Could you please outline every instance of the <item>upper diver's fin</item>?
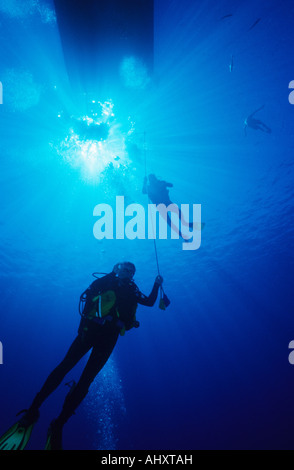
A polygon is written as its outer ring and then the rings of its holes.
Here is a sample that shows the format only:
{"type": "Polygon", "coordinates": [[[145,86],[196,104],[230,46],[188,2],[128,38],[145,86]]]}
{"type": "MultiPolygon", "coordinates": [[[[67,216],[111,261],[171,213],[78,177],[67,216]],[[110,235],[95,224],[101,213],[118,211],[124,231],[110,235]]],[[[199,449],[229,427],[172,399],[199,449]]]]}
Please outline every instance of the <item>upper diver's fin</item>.
{"type": "Polygon", "coordinates": [[[198,231],[202,231],[204,229],[205,225],[205,223],[194,222],[190,222],[189,224],[189,228],[193,228],[194,230],[194,228],[198,231]]]}
{"type": "Polygon", "coordinates": [[[0,439],[0,450],[24,450],[28,443],[34,426],[37,421],[39,417],[39,411],[23,410],[19,414],[26,411],[26,414],[5,433],[0,439]]]}
{"type": "Polygon", "coordinates": [[[223,16],[219,19],[222,20],[233,16],[233,14],[228,14],[223,16]]]}
{"type": "Polygon", "coordinates": [[[249,31],[251,31],[261,20],[261,18],[258,18],[252,25],[248,30],[249,31]]]}

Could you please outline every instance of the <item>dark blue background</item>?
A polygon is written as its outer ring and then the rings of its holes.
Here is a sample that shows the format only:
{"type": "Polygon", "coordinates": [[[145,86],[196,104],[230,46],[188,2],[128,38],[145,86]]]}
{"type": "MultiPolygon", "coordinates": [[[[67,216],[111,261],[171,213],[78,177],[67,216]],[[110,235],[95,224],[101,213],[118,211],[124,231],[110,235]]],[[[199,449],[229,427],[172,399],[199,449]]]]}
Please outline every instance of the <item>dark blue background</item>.
{"type": "MultiPolygon", "coordinates": [[[[65,138],[69,126],[66,120],[58,121],[57,113],[79,114],[80,97],[75,96],[67,76],[57,27],[50,2],[26,2],[22,7],[12,0],[0,5],[0,79],[3,84],[4,103],[0,109],[1,143],[0,275],[1,287],[1,316],[0,337],[4,351],[4,364],[0,366],[0,433],[13,423],[17,411],[27,407],[49,373],[63,357],[77,332],[79,295],[92,281],[92,271],[109,272],[117,261],[128,259],[137,265],[136,283],[148,295],[157,272],[152,240],[96,241],[93,235],[93,207],[100,202],[112,203],[123,189],[128,202],[146,203],[141,191],[144,169],[142,132],[146,131],[148,170],[175,185],[170,194],[175,203],[202,203],[203,232],[201,248],[194,252],[184,252],[180,241],[162,240],[157,243],[160,267],[166,291],[172,302],[168,310],[139,308],[138,317],[142,326],[121,338],[109,362],[94,383],[86,399],[64,430],[64,449],[293,449],[292,429],[294,420],[293,389],[294,368],[288,362],[288,343],[294,339],[293,298],[293,136],[294,108],[288,101],[288,84],[294,77],[292,50],[293,38],[293,3],[288,1],[162,1],[155,3],[155,65],[153,81],[147,91],[103,90],[113,99],[116,122],[124,126],[130,115],[135,124],[134,144],[137,152],[129,152],[127,164],[115,172],[116,179],[86,180],[79,166],[73,167],[58,154],[55,146],[65,138]],[[264,104],[263,110],[256,116],[273,129],[271,135],[249,129],[245,137],[243,126],[246,116],[264,104]],[[234,70],[230,73],[231,54],[234,58],[234,70]],[[260,22],[249,31],[258,18],[260,22]]],[[[43,449],[49,423],[60,411],[67,389],[62,385],[44,405],[30,444],[31,449],[43,449]]],[[[67,378],[77,379],[86,359],[67,378]]]]}

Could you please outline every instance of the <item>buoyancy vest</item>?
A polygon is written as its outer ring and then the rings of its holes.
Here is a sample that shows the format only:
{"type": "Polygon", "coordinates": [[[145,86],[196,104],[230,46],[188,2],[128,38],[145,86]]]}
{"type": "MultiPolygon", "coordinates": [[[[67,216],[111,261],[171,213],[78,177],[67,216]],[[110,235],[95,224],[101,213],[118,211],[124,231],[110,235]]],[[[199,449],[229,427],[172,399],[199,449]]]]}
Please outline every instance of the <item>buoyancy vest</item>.
{"type": "Polygon", "coordinates": [[[126,285],[119,286],[117,279],[114,275],[108,275],[94,282],[82,295],[80,301],[80,313],[82,317],[104,326],[105,322],[111,322],[120,328],[120,334],[124,335],[126,331],[130,329],[136,325],[136,313],[137,307],[136,294],[137,286],[132,282],[126,285]],[[81,304],[83,304],[83,308],[81,312],[81,304]]]}
{"type": "Polygon", "coordinates": [[[106,317],[110,313],[116,302],[116,296],[114,291],[112,290],[108,290],[104,292],[103,292],[92,298],[93,306],[93,308],[88,312],[87,316],[89,319],[106,317]]]}

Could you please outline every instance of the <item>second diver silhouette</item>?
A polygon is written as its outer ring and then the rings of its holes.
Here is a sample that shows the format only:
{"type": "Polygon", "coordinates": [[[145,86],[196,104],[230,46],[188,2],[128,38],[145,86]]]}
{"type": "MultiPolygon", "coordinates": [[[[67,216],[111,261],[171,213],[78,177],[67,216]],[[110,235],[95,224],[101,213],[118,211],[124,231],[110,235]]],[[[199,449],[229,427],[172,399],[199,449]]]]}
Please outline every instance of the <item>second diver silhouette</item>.
{"type": "MultiPolygon", "coordinates": [[[[206,223],[190,222],[186,222],[180,209],[171,201],[168,188],[172,188],[174,185],[163,180],[159,180],[154,174],[150,174],[148,178],[145,176],[142,190],[143,194],[147,194],[149,198],[153,204],[158,205],[162,204],[167,207],[170,206],[171,211],[178,213],[179,219],[181,220],[181,224],[192,229],[202,230],[206,223]]],[[[161,216],[165,218],[169,226],[174,230],[179,232],[180,237],[186,240],[186,236],[183,235],[179,229],[173,225],[170,215],[165,211],[161,213],[159,209],[161,216]]]]}
{"type": "Polygon", "coordinates": [[[270,134],[272,132],[270,128],[260,120],[253,117],[255,114],[264,108],[264,105],[262,106],[252,113],[245,119],[244,124],[244,128],[245,136],[247,135],[246,131],[247,127],[249,127],[255,130],[260,130],[262,131],[270,134]]]}

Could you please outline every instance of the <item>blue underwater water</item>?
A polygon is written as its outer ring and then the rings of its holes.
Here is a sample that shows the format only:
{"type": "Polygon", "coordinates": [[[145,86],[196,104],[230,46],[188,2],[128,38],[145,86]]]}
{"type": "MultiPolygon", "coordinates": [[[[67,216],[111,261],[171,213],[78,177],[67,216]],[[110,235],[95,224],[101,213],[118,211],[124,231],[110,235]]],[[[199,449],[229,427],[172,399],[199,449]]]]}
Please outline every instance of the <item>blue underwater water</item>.
{"type": "MultiPolygon", "coordinates": [[[[289,103],[289,82],[294,79],[292,50],[294,2],[271,0],[196,0],[161,0],[155,3],[154,73],[150,82],[141,65],[123,87],[112,85],[97,89],[92,97],[74,94],[68,75],[53,5],[50,1],[0,1],[0,80],[3,86],[3,102],[0,106],[0,227],[1,339],[4,360],[0,367],[0,435],[15,421],[16,412],[28,406],[50,372],[64,356],[76,334],[79,322],[78,298],[93,280],[92,272],[109,272],[120,260],[130,260],[137,266],[135,281],[145,295],[150,293],[157,271],[153,240],[97,240],[93,234],[95,205],[102,203],[114,205],[116,195],[124,195],[127,203],[146,204],[142,189],[146,161],[148,171],[173,184],[169,195],[176,204],[201,204],[203,228],[199,250],[184,251],[181,240],[156,240],[160,270],[171,305],[165,311],[158,309],[159,299],[151,310],[139,305],[137,316],[141,326],[120,337],[112,356],[91,387],[87,397],[64,428],[64,449],[148,449],[152,450],[239,449],[293,449],[294,399],[294,368],[288,360],[290,340],[294,340],[293,263],[294,106],[289,103]],[[89,114],[89,106],[111,130],[104,144],[84,145],[73,130],[70,116],[81,117],[89,114]],[[244,127],[245,118],[262,106],[256,117],[271,129],[271,133],[244,127]]],[[[68,390],[63,384],[78,378],[86,362],[86,356],[41,407],[41,415],[28,448],[44,449],[48,425],[59,413],[68,390]]],[[[125,74],[134,67],[131,60],[124,65],[125,74]]]]}

